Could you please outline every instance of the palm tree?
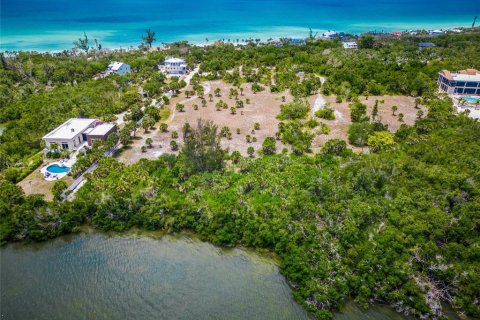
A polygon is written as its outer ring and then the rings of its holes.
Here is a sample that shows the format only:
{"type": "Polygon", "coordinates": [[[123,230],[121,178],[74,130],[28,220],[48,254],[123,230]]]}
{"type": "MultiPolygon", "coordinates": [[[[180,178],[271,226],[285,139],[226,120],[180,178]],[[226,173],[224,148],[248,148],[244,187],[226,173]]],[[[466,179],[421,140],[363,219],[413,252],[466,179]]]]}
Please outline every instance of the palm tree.
{"type": "Polygon", "coordinates": [[[129,144],[131,138],[129,130],[121,130],[119,136],[121,144],[125,146],[129,144]]]}
{"type": "Polygon", "coordinates": [[[102,46],[97,39],[94,39],[95,44],[95,48],[99,51],[101,50],[102,46]]]}
{"type": "Polygon", "coordinates": [[[153,139],[149,137],[150,138],[147,138],[145,142],[148,146],[150,148],[152,148],[153,139]]]}
{"type": "Polygon", "coordinates": [[[372,119],[375,120],[375,119],[378,115],[378,100],[376,100],[376,102],[373,108],[372,112],[371,116],[372,114],[372,119]]]}
{"type": "Polygon", "coordinates": [[[177,103],[175,107],[176,110],[180,112],[183,112],[184,111],[184,107],[185,107],[183,104],[177,103]]]}
{"type": "Polygon", "coordinates": [[[85,53],[88,53],[89,48],[90,50],[89,44],[89,40],[85,32],[84,33],[84,37],[77,40],[73,42],[73,44],[77,49],[85,51],[85,53]]]}
{"type": "Polygon", "coordinates": [[[398,117],[398,121],[400,122],[404,122],[404,114],[403,113],[399,113],[398,117]]]}
{"type": "Polygon", "coordinates": [[[420,100],[421,99],[417,98],[415,100],[415,109],[418,109],[419,107],[420,100]]]}
{"type": "Polygon", "coordinates": [[[204,90],[203,86],[200,86],[197,90],[197,95],[201,98],[203,98],[204,94],[204,90]]]}
{"type": "Polygon", "coordinates": [[[221,135],[222,137],[226,137],[229,135],[227,134],[231,132],[230,131],[229,127],[225,126],[221,129],[221,135]]]}
{"type": "Polygon", "coordinates": [[[255,149],[251,146],[247,148],[247,152],[249,156],[253,158],[255,150],[253,150],[255,149]]]}
{"type": "Polygon", "coordinates": [[[153,129],[156,123],[155,119],[153,117],[149,116],[146,120],[147,120],[147,124],[149,125],[149,128],[153,129]]]}
{"type": "Polygon", "coordinates": [[[238,91],[235,89],[231,88],[229,91],[229,98],[232,99],[230,98],[235,97],[235,100],[239,99],[238,98],[238,91]]]}
{"type": "Polygon", "coordinates": [[[399,108],[395,105],[394,104],[391,108],[392,112],[392,115],[395,116],[395,114],[398,109],[399,108]]]}
{"type": "Polygon", "coordinates": [[[150,27],[149,29],[146,30],[146,35],[142,37],[143,41],[149,46],[150,49],[152,47],[152,43],[156,40],[155,36],[155,32],[151,31],[150,27]]]}
{"type": "Polygon", "coordinates": [[[150,126],[148,122],[150,122],[146,119],[145,118],[142,122],[142,128],[143,128],[145,133],[149,132],[148,131],[148,129],[150,126]]]}

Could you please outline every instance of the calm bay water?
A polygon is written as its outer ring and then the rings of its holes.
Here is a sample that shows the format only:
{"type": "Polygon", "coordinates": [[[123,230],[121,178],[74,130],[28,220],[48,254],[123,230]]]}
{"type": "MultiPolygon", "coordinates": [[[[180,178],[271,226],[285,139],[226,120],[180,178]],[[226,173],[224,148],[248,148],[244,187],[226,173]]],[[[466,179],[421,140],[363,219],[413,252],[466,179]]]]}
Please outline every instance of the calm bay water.
{"type": "Polygon", "coordinates": [[[224,38],[239,39],[259,37],[263,39],[287,36],[307,37],[309,26],[316,31],[336,30],[356,33],[373,30],[402,30],[413,28],[432,28],[470,26],[475,15],[480,15],[480,1],[468,0],[372,0],[368,1],[350,0],[244,0],[240,1],[226,0],[215,0],[203,1],[185,0],[181,2],[175,2],[164,0],[68,0],[2,0],[1,5],[1,43],[0,50],[61,50],[71,48],[73,41],[87,32],[91,39],[97,38],[105,47],[115,48],[133,45],[137,46],[145,29],[152,28],[157,34],[157,43],[185,40],[197,43],[205,43],[207,36],[211,41],[224,38]]]}
{"type": "MultiPolygon", "coordinates": [[[[10,245],[0,248],[1,319],[225,319],[312,319],[291,297],[291,292],[273,259],[240,249],[224,250],[186,236],[174,237],[169,236],[159,237],[155,234],[105,236],[97,233],[65,237],[41,244],[29,245],[10,245]]],[[[342,320],[404,319],[387,307],[377,306],[365,312],[352,304],[348,304],[344,314],[338,314],[336,318],[342,320]]]]}
{"type": "Polygon", "coordinates": [[[163,237],[159,239],[143,236],[107,236],[99,234],[74,236],[68,240],[58,239],[41,245],[27,246],[12,245],[1,249],[1,305],[2,319],[254,319],[310,319],[305,311],[290,298],[290,290],[273,261],[243,250],[233,250],[225,251],[208,244],[186,237],[163,237]]]}

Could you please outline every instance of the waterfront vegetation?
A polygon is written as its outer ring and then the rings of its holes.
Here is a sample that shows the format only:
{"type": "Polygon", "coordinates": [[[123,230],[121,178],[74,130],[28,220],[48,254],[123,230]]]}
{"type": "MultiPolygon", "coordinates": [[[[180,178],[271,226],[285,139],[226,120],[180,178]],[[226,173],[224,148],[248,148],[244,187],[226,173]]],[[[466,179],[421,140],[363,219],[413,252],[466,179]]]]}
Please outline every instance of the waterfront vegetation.
{"type": "MultiPolygon", "coordinates": [[[[294,298],[319,319],[329,319],[350,297],[364,307],[377,302],[387,303],[400,312],[420,317],[436,318],[442,315],[442,303],[447,302],[462,316],[480,317],[480,123],[462,114],[456,114],[448,97],[436,95],[436,74],[441,69],[480,68],[480,35],[478,31],[435,37],[438,47],[418,50],[419,37],[364,41],[371,48],[352,51],[341,50],[339,41],[310,41],[304,46],[258,46],[252,43],[238,50],[232,45],[220,44],[203,48],[177,43],[165,52],[120,52],[92,57],[21,53],[14,56],[2,56],[0,122],[7,122],[7,128],[1,137],[0,232],[2,243],[25,240],[42,241],[67,233],[77,232],[86,224],[102,230],[122,231],[133,227],[170,232],[192,230],[205,240],[224,246],[241,245],[272,250],[280,256],[282,271],[292,285],[294,298]],[[166,55],[183,53],[190,65],[200,63],[200,74],[192,81],[220,79],[238,86],[247,84],[256,90],[279,92],[288,87],[295,101],[283,104],[278,115],[280,122],[277,139],[291,146],[291,152],[276,153],[275,137],[264,140],[260,157],[246,157],[220,149],[222,130],[210,122],[193,123],[176,133],[183,142],[178,156],[165,154],[155,161],[142,160],[130,166],[98,155],[99,167],[87,176],[87,181],[72,201],[46,201],[39,195],[26,195],[15,183],[18,178],[6,174],[19,162],[41,150],[41,136],[69,117],[90,116],[103,117],[127,110],[131,121],[140,117],[137,87],[150,82],[159,98],[168,89],[179,91],[183,84],[158,77],[155,65],[166,55]],[[356,146],[368,146],[369,154],[354,153],[343,140],[330,140],[319,153],[313,153],[310,146],[313,137],[307,127],[316,125],[308,116],[310,110],[303,99],[318,90],[351,102],[352,124],[349,131],[349,142],[356,146]],[[429,110],[411,126],[404,124],[393,134],[383,124],[368,114],[357,97],[383,94],[413,95],[429,110]],[[135,72],[127,76],[90,80],[113,59],[129,62],[135,72]],[[327,76],[323,87],[317,75],[327,76]],[[302,81],[298,78],[297,71],[306,72],[302,81]]],[[[332,118],[331,111],[324,109],[320,116],[332,118]]]]}

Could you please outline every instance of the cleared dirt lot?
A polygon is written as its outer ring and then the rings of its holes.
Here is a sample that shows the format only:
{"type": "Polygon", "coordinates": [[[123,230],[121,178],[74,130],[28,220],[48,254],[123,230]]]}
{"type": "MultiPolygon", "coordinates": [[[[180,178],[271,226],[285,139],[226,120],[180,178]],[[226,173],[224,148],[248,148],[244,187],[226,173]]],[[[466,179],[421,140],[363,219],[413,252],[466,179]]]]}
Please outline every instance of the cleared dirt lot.
{"type": "Polygon", "coordinates": [[[158,158],[161,154],[165,153],[172,153],[169,143],[161,145],[162,136],[165,133],[160,133],[158,129],[156,128],[145,133],[143,129],[138,129],[136,134],[132,142],[129,146],[125,147],[118,153],[114,157],[120,161],[127,164],[131,164],[136,162],[142,158],[153,160],[158,158]],[[146,152],[142,152],[141,147],[146,145],[146,139],[150,137],[153,141],[151,148],[147,148],[146,152]]]}
{"type": "MultiPolygon", "coordinates": [[[[248,146],[253,146],[256,151],[260,149],[263,141],[267,136],[274,136],[278,128],[278,121],[275,116],[279,113],[282,102],[282,96],[286,96],[286,102],[290,102],[292,98],[288,92],[278,93],[270,93],[268,89],[255,94],[251,90],[251,84],[243,84],[243,96],[238,95],[238,99],[244,101],[244,107],[237,109],[236,114],[231,114],[230,109],[236,102],[235,98],[229,99],[229,91],[232,86],[222,81],[201,82],[205,90],[206,107],[202,107],[201,99],[196,96],[188,98],[182,92],[178,97],[172,98],[169,106],[173,112],[167,121],[168,127],[168,132],[161,132],[157,129],[145,134],[141,128],[137,132],[137,137],[130,146],[119,155],[119,160],[126,163],[132,163],[137,161],[141,158],[154,159],[164,152],[172,153],[170,142],[174,140],[180,145],[182,140],[181,135],[183,125],[187,122],[195,126],[198,119],[209,120],[213,121],[220,130],[225,126],[229,127],[232,134],[232,139],[222,138],[222,147],[238,151],[247,156],[248,146]],[[153,139],[153,148],[149,149],[145,153],[141,152],[141,146],[145,144],[145,140],[149,137],[153,139]],[[215,106],[221,99],[228,104],[228,108],[217,111],[215,106]],[[213,96],[215,88],[221,88],[221,97],[214,96],[211,102],[208,96],[210,92],[213,96]],[[180,112],[174,109],[177,103],[185,104],[185,112],[180,112]],[[246,143],[246,134],[257,138],[257,142],[246,143]],[[171,131],[177,131],[179,135],[177,139],[171,139],[171,131]],[[260,123],[260,129],[252,133],[256,122],[260,123]],[[198,110],[194,110],[193,104],[198,104],[198,110]],[[250,99],[250,103],[246,104],[246,98],[250,99]],[[235,133],[239,127],[241,134],[235,133]]],[[[281,142],[277,141],[277,151],[279,152],[285,147],[281,142]]],[[[182,91],[193,89],[189,87],[182,91]]]]}
{"type": "MultiPolygon", "coordinates": [[[[163,153],[176,153],[171,150],[170,141],[175,140],[180,146],[182,139],[181,134],[183,125],[188,122],[194,127],[199,119],[210,120],[214,122],[220,130],[225,126],[229,127],[232,134],[232,139],[222,138],[222,146],[232,151],[236,150],[247,156],[248,146],[254,146],[255,152],[259,150],[264,139],[268,136],[275,136],[279,122],[276,118],[282,103],[282,95],[286,98],[285,103],[292,102],[292,97],[288,92],[278,93],[270,93],[268,88],[262,92],[254,94],[251,90],[251,84],[243,84],[243,95],[237,98],[244,102],[244,107],[237,109],[236,114],[231,114],[230,109],[236,102],[235,98],[229,98],[229,90],[234,87],[222,81],[206,81],[202,82],[205,91],[206,107],[202,107],[202,99],[196,96],[186,98],[185,90],[192,90],[192,86],[186,87],[179,96],[172,98],[168,107],[173,111],[166,122],[168,126],[168,132],[160,132],[157,128],[146,133],[142,129],[138,129],[133,142],[118,155],[118,159],[125,163],[133,163],[142,158],[155,159],[163,153]],[[221,99],[228,104],[228,108],[217,111],[215,106],[221,99]],[[142,152],[141,147],[146,145],[146,138],[152,138],[153,142],[152,147],[142,152]],[[178,103],[184,104],[185,108],[183,112],[176,111],[174,106],[178,103]],[[256,142],[246,143],[246,134],[257,138],[256,142]],[[172,139],[170,134],[175,130],[180,135],[177,139],[172,139]],[[217,98],[214,94],[215,88],[220,88],[221,96],[217,98]],[[260,129],[252,133],[256,122],[260,123],[260,129]],[[194,110],[193,104],[198,104],[198,110],[194,110]],[[210,93],[214,96],[211,102],[209,98],[210,93]],[[250,99],[250,103],[246,104],[246,98],[250,99]],[[241,134],[235,133],[239,127],[241,134]]],[[[379,114],[376,119],[387,124],[392,132],[396,131],[402,123],[398,121],[398,114],[404,113],[404,123],[411,125],[415,122],[416,116],[415,101],[414,97],[394,96],[384,96],[378,97],[372,96],[366,100],[364,96],[360,98],[361,102],[367,105],[367,112],[370,117],[376,99],[384,102],[379,104],[379,114]],[[397,105],[396,117],[392,115],[392,105],[397,105]]],[[[335,110],[336,120],[319,120],[331,126],[331,131],[328,135],[322,134],[315,137],[312,147],[314,152],[318,152],[327,140],[337,138],[348,141],[348,128],[351,123],[350,118],[349,102],[335,103],[335,96],[323,97],[335,110]]],[[[287,146],[277,140],[277,153],[287,146]]],[[[314,105],[317,95],[313,95],[308,100],[311,106],[314,105]]],[[[357,151],[362,151],[362,148],[351,147],[357,151]]],[[[425,113],[425,108],[420,107],[425,113]]]]}
{"type": "MultiPolygon", "coordinates": [[[[367,101],[365,97],[361,97],[360,101],[367,106],[367,113],[370,117],[376,100],[383,101],[385,103],[379,103],[378,110],[379,111],[376,120],[388,125],[389,131],[394,132],[399,128],[402,122],[398,121],[398,114],[403,113],[403,123],[409,125],[413,125],[416,119],[416,115],[419,109],[415,109],[415,98],[403,96],[370,96],[367,101]],[[397,106],[396,116],[392,115],[392,109],[393,104],[397,106]]],[[[350,118],[350,109],[348,108],[349,102],[335,103],[336,96],[327,96],[325,99],[335,111],[336,120],[325,120],[321,119],[321,121],[327,124],[331,127],[331,132],[327,135],[318,135],[314,140],[314,149],[318,150],[324,143],[330,139],[336,138],[344,140],[348,142],[348,128],[351,123],[350,118]]],[[[317,96],[312,95],[309,100],[312,106],[317,96]]],[[[426,114],[426,108],[422,106],[418,106],[426,114]]],[[[355,150],[360,151],[363,149],[351,146],[355,150]]]]}

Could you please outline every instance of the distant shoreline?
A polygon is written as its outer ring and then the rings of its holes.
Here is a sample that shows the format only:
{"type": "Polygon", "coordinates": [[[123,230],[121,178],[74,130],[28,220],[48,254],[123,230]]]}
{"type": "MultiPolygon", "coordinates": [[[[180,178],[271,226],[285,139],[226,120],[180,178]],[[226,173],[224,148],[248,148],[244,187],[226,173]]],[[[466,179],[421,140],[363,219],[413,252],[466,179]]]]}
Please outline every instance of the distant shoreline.
{"type": "MultiPolygon", "coordinates": [[[[297,27],[275,27],[275,30],[260,30],[249,33],[237,33],[233,32],[220,37],[216,33],[211,36],[203,34],[193,34],[170,39],[167,41],[158,40],[154,42],[153,47],[161,47],[165,44],[184,41],[196,46],[205,46],[210,45],[218,41],[225,40],[225,43],[244,44],[248,41],[243,41],[237,42],[237,40],[260,39],[264,42],[270,38],[276,40],[283,38],[307,38],[309,33],[309,28],[297,27]]],[[[58,43],[52,44],[52,38],[56,38],[55,33],[43,36],[39,35],[20,36],[18,37],[12,35],[8,36],[1,35],[2,40],[0,44],[0,52],[10,52],[14,51],[21,52],[57,53],[73,49],[72,42],[82,36],[84,31],[69,31],[63,33],[58,43]]],[[[371,28],[367,26],[361,32],[350,32],[348,30],[313,30],[314,33],[318,33],[317,37],[321,38],[322,34],[331,31],[341,32],[358,36],[367,32],[389,33],[393,31],[427,30],[442,30],[446,31],[454,29],[465,29],[471,27],[467,24],[449,23],[411,24],[392,23],[389,27],[379,28],[371,28]]],[[[125,50],[137,49],[140,44],[140,35],[137,41],[128,41],[124,42],[106,41],[102,42],[101,37],[99,37],[104,49],[113,51],[122,49],[125,50]]],[[[102,33],[99,31],[85,31],[93,42],[96,33],[102,33]]]]}

